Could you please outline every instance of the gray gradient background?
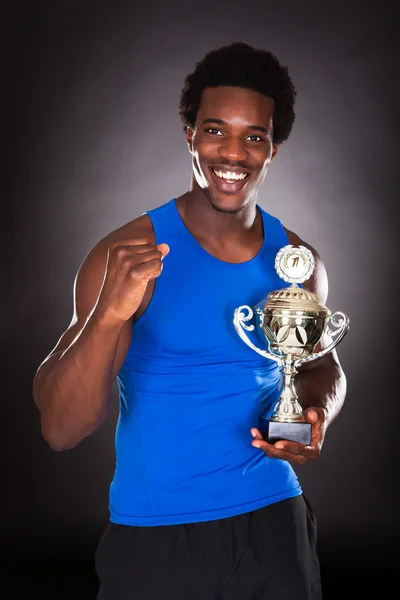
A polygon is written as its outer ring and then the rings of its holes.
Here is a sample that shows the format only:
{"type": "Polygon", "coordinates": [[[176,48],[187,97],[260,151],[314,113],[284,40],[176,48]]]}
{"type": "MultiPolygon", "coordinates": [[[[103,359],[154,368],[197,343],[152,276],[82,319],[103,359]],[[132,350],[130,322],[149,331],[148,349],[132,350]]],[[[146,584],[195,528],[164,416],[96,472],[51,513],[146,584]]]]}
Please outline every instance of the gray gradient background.
{"type": "MultiPolygon", "coordinates": [[[[208,49],[239,40],[274,51],[289,68],[297,89],[296,122],[290,139],[283,144],[258,197],[261,205],[318,249],[326,264],[330,282],[328,307],[348,313],[352,326],[338,352],[348,377],[348,399],[337,421],[329,429],[320,459],[297,472],[318,517],[322,568],[329,578],[329,592],[340,587],[349,572],[360,581],[386,581],[395,562],[394,546],[398,536],[397,502],[394,490],[398,467],[394,457],[398,400],[395,388],[394,328],[385,320],[395,281],[396,206],[398,190],[399,91],[396,76],[398,47],[395,2],[294,2],[204,3],[194,6],[178,1],[157,8],[153,1],[135,7],[129,2],[58,2],[19,3],[10,55],[13,94],[11,166],[13,212],[10,226],[4,225],[6,272],[12,284],[9,297],[12,317],[4,322],[2,433],[1,551],[11,562],[34,566],[37,590],[52,597],[51,587],[68,572],[69,583],[86,569],[90,580],[95,546],[108,518],[108,487],[114,468],[113,436],[117,413],[117,386],[112,414],[101,429],[75,449],[62,453],[52,452],[41,437],[39,417],[30,392],[34,372],[71,321],[72,287],[76,271],[85,254],[104,234],[188,189],[191,165],[176,108],[184,77],[208,49]]],[[[89,582],[79,579],[85,598],[94,598],[94,579],[89,582]]]]}

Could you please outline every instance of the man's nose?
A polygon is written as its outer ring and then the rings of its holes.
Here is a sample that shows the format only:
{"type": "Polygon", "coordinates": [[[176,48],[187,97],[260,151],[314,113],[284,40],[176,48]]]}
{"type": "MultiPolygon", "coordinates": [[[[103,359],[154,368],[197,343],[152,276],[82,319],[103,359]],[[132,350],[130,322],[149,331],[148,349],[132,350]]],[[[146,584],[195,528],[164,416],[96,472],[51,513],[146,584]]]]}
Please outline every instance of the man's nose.
{"type": "Polygon", "coordinates": [[[243,161],[248,157],[248,153],[245,147],[243,142],[240,138],[232,136],[227,136],[222,139],[218,150],[221,157],[233,161],[243,161]]]}

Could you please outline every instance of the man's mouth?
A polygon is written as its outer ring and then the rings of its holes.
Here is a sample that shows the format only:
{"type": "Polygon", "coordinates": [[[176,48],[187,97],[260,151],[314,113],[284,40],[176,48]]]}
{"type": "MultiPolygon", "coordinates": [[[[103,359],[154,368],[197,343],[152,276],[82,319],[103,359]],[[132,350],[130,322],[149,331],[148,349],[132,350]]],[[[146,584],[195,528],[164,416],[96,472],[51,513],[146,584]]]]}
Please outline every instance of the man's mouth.
{"type": "Polygon", "coordinates": [[[211,176],[214,187],[221,193],[231,195],[239,193],[248,185],[249,173],[238,169],[210,167],[211,176]]]}
{"type": "Polygon", "coordinates": [[[248,177],[248,173],[239,171],[216,169],[211,167],[211,170],[218,178],[223,180],[229,184],[233,184],[239,182],[237,181],[242,181],[248,177]]]}

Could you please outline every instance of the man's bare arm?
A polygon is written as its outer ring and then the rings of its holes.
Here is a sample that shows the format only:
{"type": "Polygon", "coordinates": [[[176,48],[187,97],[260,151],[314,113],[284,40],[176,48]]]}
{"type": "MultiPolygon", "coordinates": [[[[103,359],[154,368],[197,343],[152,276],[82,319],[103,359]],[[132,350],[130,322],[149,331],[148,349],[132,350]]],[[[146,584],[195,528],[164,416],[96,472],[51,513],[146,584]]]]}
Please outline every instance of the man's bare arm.
{"type": "Polygon", "coordinates": [[[94,247],[88,254],[78,270],[74,286],[74,314],[70,326],[60,339],[57,345],[39,367],[33,380],[33,392],[34,400],[41,414],[42,434],[54,450],[65,450],[77,445],[100,426],[108,415],[113,381],[123,363],[130,344],[133,316],[141,303],[149,281],[161,273],[161,258],[166,252],[164,248],[159,249],[147,238],[135,238],[113,241],[111,234],[94,247]]]}
{"type": "Polygon", "coordinates": [[[111,396],[112,382],[120,365],[116,362],[117,352],[121,338],[123,347],[129,343],[129,324],[106,322],[105,315],[95,310],[104,275],[107,256],[107,247],[96,246],[86,257],[78,270],[74,284],[74,314],[70,325],[55,347],[37,369],[33,382],[33,394],[34,400],[41,414],[42,435],[54,450],[65,450],[73,447],[98,428],[108,415],[111,396]]]}
{"type": "MultiPolygon", "coordinates": [[[[317,458],[321,451],[327,427],[338,415],[343,405],[345,399],[347,383],[345,374],[341,366],[335,349],[325,355],[308,363],[304,363],[299,369],[294,381],[295,389],[304,412],[306,421],[312,424],[311,442],[307,447],[299,443],[286,440],[280,440],[272,444],[264,440],[260,431],[256,427],[252,429],[253,440],[252,444],[273,458],[279,458],[296,464],[303,465],[307,464],[308,460],[317,458]]],[[[289,243],[295,246],[303,245],[311,250],[316,260],[316,266],[312,277],[303,283],[303,288],[316,294],[321,302],[326,305],[328,293],[328,280],[324,265],[317,251],[291,231],[287,230],[289,243]]],[[[325,338],[315,347],[315,352],[325,349],[330,340],[325,338]]]]}
{"type": "MultiPolygon", "coordinates": [[[[334,349],[326,355],[320,358],[302,365],[295,378],[295,385],[301,406],[305,410],[311,407],[322,408],[325,414],[325,428],[337,417],[344,403],[347,389],[346,376],[340,363],[336,349],[334,349]]],[[[322,303],[326,305],[328,297],[328,279],[325,267],[318,252],[311,246],[302,240],[291,231],[287,231],[289,242],[294,245],[303,245],[310,249],[316,261],[315,269],[311,278],[303,283],[303,288],[316,294],[322,303]]],[[[330,341],[327,337],[317,345],[314,352],[318,352],[326,348],[330,341]]]]}

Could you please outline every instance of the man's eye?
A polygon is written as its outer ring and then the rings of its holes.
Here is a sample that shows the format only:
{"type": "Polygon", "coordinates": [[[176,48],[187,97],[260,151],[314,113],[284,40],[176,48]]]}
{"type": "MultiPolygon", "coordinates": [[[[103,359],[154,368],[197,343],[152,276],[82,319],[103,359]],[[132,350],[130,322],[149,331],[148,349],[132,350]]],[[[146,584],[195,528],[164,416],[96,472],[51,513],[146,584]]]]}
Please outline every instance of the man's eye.
{"type": "Polygon", "coordinates": [[[256,141],[254,142],[263,141],[263,138],[257,135],[252,135],[247,137],[249,138],[247,139],[250,139],[250,141],[256,141]]]}
{"type": "Polygon", "coordinates": [[[205,130],[208,133],[210,133],[214,135],[222,135],[221,131],[215,128],[210,128],[205,130]]]}

